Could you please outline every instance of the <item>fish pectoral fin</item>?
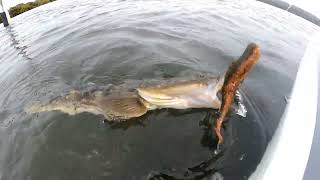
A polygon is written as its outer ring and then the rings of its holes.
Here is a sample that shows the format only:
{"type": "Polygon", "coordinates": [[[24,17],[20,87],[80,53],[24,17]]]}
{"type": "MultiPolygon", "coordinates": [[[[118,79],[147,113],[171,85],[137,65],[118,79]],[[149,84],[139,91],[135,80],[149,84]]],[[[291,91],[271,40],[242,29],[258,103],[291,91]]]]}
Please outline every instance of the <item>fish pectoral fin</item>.
{"type": "Polygon", "coordinates": [[[120,97],[116,97],[108,98],[103,101],[101,106],[105,109],[105,115],[107,119],[115,120],[118,119],[127,119],[135,117],[139,117],[143,115],[147,112],[147,108],[144,105],[139,99],[138,97],[128,96],[118,96],[120,97]]]}

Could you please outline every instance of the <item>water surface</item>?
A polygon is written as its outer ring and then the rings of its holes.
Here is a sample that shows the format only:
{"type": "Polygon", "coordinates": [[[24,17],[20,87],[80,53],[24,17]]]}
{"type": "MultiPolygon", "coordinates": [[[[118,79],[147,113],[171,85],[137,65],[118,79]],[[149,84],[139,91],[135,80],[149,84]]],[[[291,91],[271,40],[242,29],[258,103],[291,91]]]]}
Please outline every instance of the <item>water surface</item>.
{"type": "Polygon", "coordinates": [[[138,1],[134,0],[116,1],[60,0],[32,10],[14,18],[10,27],[0,29],[0,180],[81,179],[204,179],[222,176],[225,180],[246,179],[254,171],[262,156],[267,144],[276,128],[286,103],[285,97],[289,96],[298,65],[309,38],[316,31],[316,27],[300,18],[288,13],[259,2],[233,1],[138,1]],[[106,124],[102,122],[103,117],[85,113],[74,116],[70,116],[59,112],[52,112],[29,115],[23,112],[24,107],[35,101],[46,101],[71,89],[93,83],[97,85],[120,84],[128,79],[163,78],[192,75],[202,71],[219,75],[227,68],[229,64],[240,56],[249,42],[255,42],[261,46],[262,54],[260,61],[242,85],[240,91],[243,96],[248,112],[246,119],[231,113],[225,126],[225,141],[222,154],[214,155],[215,139],[208,128],[208,123],[214,119],[214,113],[207,110],[188,110],[184,111],[164,110],[149,113],[145,116],[123,124],[106,124]]]}

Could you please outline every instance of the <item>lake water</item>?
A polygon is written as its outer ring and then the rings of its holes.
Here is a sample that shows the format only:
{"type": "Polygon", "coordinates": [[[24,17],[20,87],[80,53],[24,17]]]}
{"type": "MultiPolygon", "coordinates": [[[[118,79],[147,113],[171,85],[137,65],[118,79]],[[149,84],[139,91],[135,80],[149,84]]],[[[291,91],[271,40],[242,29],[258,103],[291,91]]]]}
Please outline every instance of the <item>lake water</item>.
{"type": "Polygon", "coordinates": [[[165,179],[212,179],[239,180],[247,179],[254,170],[262,157],[267,144],[275,130],[286,105],[299,63],[311,35],[318,29],[310,23],[298,17],[260,2],[248,1],[209,1],[139,1],[135,0],[119,1],[58,0],[15,17],[10,27],[0,29],[0,180],[15,180],[108,179],[112,180],[165,179]],[[207,110],[162,110],[149,113],[145,116],[126,123],[116,124],[103,123],[103,117],[85,113],[71,116],[58,112],[51,112],[29,115],[22,110],[34,101],[45,101],[57,96],[73,88],[95,83],[96,85],[119,84],[129,79],[162,78],[190,75],[200,72],[207,72],[218,75],[224,72],[230,63],[239,57],[249,42],[260,44],[262,51],[261,59],[240,88],[248,112],[245,118],[232,114],[228,118],[224,129],[226,140],[219,155],[213,154],[216,141],[208,128],[208,123],[214,119],[214,115],[207,110]]]}

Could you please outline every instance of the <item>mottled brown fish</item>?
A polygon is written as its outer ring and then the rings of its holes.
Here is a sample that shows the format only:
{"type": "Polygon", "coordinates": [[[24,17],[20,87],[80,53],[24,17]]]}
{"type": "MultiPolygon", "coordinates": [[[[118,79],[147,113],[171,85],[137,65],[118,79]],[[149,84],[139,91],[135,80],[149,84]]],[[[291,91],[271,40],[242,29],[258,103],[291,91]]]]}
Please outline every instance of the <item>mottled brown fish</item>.
{"type": "Polygon", "coordinates": [[[108,120],[119,121],[142,116],[149,110],[168,108],[180,109],[195,108],[208,108],[219,109],[221,105],[221,101],[217,98],[217,91],[221,89],[223,84],[223,78],[204,77],[197,79],[190,77],[189,79],[173,78],[169,80],[144,80],[128,81],[118,86],[99,87],[88,90],[72,90],[68,95],[58,97],[44,104],[34,104],[25,110],[32,113],[50,111],[61,111],[72,115],[84,112],[89,112],[95,114],[101,114],[108,120]]]}
{"type": "Polygon", "coordinates": [[[58,110],[72,115],[84,112],[103,115],[108,120],[124,120],[144,115],[147,111],[156,109],[167,108],[179,109],[196,108],[211,108],[220,110],[220,115],[216,122],[214,129],[219,139],[219,144],[223,142],[223,138],[220,131],[223,122],[230,108],[233,103],[235,94],[240,85],[250,70],[260,57],[260,48],[255,44],[249,44],[242,56],[228,68],[227,72],[223,76],[217,77],[203,77],[186,79],[176,78],[150,81],[138,80],[127,83],[114,87],[97,88],[89,91],[80,91],[74,90],[65,96],[58,97],[45,104],[35,104],[25,110],[32,113],[58,110]],[[223,95],[221,101],[218,97],[218,91],[223,95]]]}

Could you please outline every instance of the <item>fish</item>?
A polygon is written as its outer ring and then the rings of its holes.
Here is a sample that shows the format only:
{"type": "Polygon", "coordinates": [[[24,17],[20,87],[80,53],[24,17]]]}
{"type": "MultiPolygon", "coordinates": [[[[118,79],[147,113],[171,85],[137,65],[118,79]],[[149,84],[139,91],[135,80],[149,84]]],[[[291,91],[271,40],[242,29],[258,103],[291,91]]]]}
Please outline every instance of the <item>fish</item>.
{"type": "Polygon", "coordinates": [[[47,103],[35,103],[29,107],[24,110],[28,113],[36,113],[52,111],[60,111],[66,113],[70,115],[74,115],[86,112],[98,115],[103,115],[107,120],[114,121],[119,121],[135,117],[139,117],[146,113],[148,109],[139,99],[135,93],[131,93],[109,94],[105,97],[104,91],[100,90],[88,91],[84,92],[77,90],[71,90],[70,93],[64,96],[59,96],[51,100],[47,103]]]}
{"type": "Polygon", "coordinates": [[[36,113],[52,111],[60,111],[72,115],[78,114],[86,112],[98,115],[103,115],[106,120],[113,121],[122,121],[141,116],[147,113],[147,111],[166,108],[178,109],[199,108],[209,108],[218,109],[221,105],[221,101],[217,96],[217,92],[223,85],[223,78],[207,77],[203,77],[196,80],[194,76],[187,78],[176,78],[157,80],[141,80],[127,81],[124,83],[117,86],[112,85],[105,87],[98,87],[84,88],[84,90],[72,90],[67,94],[63,96],[59,96],[46,103],[35,103],[29,107],[25,108],[25,111],[29,113],[36,113]]]}
{"type": "Polygon", "coordinates": [[[223,143],[223,138],[221,134],[221,127],[237,96],[238,89],[241,84],[250,71],[257,62],[261,54],[259,46],[254,43],[250,43],[237,61],[233,62],[223,74],[219,76],[214,76],[210,75],[198,77],[184,78],[174,78],[146,80],[133,80],[124,82],[123,84],[92,88],[88,90],[72,90],[66,95],[57,97],[46,103],[35,103],[24,110],[29,113],[37,113],[51,111],[60,111],[72,115],[87,112],[98,115],[102,115],[106,120],[113,121],[124,121],[133,118],[142,116],[151,110],[167,108],[176,109],[203,108],[207,108],[216,109],[220,112],[213,129],[218,138],[218,144],[223,143]]]}
{"type": "Polygon", "coordinates": [[[200,108],[208,108],[219,109],[221,105],[221,102],[217,95],[219,90],[221,89],[224,81],[223,77],[221,78],[204,78],[200,80],[190,80],[176,81],[174,84],[166,83],[160,85],[154,86],[141,87],[137,88],[137,92],[140,98],[149,103],[153,109],[157,109],[168,108],[177,109],[200,108]]]}

